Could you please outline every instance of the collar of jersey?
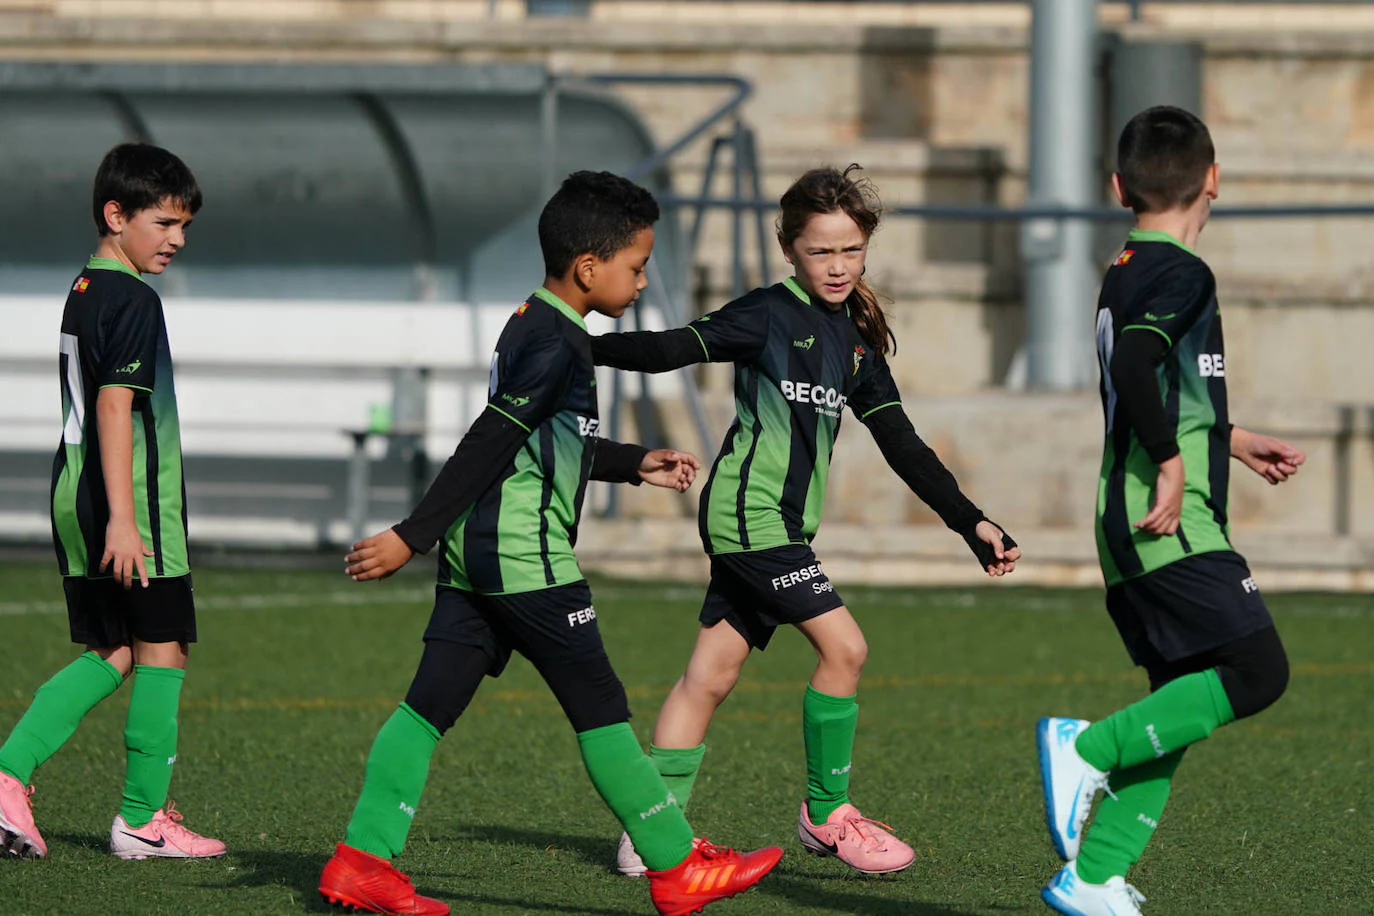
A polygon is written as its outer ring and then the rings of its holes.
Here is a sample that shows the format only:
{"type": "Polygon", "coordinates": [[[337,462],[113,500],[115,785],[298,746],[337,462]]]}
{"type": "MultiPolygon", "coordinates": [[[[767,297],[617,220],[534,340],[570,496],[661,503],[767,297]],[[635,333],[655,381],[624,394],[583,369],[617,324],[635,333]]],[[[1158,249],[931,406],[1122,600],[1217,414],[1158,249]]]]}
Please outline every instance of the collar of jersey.
{"type": "Polygon", "coordinates": [[[535,291],[534,296],[563,313],[568,318],[585,331],[586,327],[585,319],[558,296],[542,286],[535,291]]]}
{"type": "Polygon", "coordinates": [[[1128,241],[1135,241],[1158,242],[1170,243],[1193,255],[1198,256],[1195,251],[1171,235],[1161,230],[1151,230],[1131,229],[1128,233],[1128,241]]]}
{"type": "MultiPolygon", "coordinates": [[[[810,297],[806,291],[796,282],[795,277],[788,277],[783,281],[783,285],[790,291],[803,303],[809,306],[813,304],[810,297]]],[[[847,301],[844,305],[844,313],[847,318],[850,315],[847,301]]],[[[832,314],[838,314],[839,310],[826,308],[824,311],[832,314]]]]}
{"type": "Polygon", "coordinates": [[[117,259],[91,256],[85,268],[91,270],[111,270],[125,273],[142,281],[142,275],[132,268],[117,259]]]}

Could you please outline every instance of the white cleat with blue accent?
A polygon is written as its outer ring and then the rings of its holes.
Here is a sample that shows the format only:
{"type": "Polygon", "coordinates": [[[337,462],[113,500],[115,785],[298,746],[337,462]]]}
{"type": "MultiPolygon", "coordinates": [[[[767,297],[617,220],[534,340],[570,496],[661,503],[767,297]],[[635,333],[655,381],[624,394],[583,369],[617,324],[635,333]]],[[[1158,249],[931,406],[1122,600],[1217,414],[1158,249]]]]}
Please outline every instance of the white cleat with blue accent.
{"type": "Polygon", "coordinates": [[[1071,861],[1061,869],[1041,892],[1042,898],[1050,908],[1066,916],[1143,916],[1139,905],[1147,899],[1121,876],[1110,877],[1105,884],[1088,884],[1078,877],[1075,863],[1071,861]]]}
{"type": "Polygon", "coordinates": [[[1087,720],[1051,717],[1040,719],[1037,728],[1037,743],[1047,824],[1055,849],[1064,861],[1076,860],[1081,841],[1082,831],[1097,791],[1108,789],[1108,774],[1091,766],[1076,751],[1075,742],[1078,735],[1091,724],[1087,720]]]}

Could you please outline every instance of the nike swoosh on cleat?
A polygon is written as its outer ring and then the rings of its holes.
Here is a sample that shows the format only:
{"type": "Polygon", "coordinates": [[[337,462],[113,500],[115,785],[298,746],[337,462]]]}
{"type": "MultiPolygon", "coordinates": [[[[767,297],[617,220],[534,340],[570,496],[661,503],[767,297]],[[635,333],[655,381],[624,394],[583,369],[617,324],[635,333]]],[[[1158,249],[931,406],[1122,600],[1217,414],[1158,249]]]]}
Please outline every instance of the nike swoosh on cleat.
{"type": "Polygon", "coordinates": [[[153,848],[161,848],[165,846],[166,842],[165,838],[160,838],[155,842],[134,834],[125,831],[121,831],[124,835],[137,840],[153,848]]]}
{"type": "Polygon", "coordinates": [[[822,850],[831,855],[838,855],[838,847],[837,843],[833,842],[828,843],[822,840],[814,834],[812,834],[812,838],[816,840],[822,850]]]}
{"type": "Polygon", "coordinates": [[[1077,807],[1081,800],[1082,796],[1081,788],[1084,780],[1080,777],[1080,781],[1075,790],[1075,797],[1074,804],[1069,813],[1066,834],[1069,839],[1073,839],[1079,834],[1075,825],[1075,815],[1077,807]]]}

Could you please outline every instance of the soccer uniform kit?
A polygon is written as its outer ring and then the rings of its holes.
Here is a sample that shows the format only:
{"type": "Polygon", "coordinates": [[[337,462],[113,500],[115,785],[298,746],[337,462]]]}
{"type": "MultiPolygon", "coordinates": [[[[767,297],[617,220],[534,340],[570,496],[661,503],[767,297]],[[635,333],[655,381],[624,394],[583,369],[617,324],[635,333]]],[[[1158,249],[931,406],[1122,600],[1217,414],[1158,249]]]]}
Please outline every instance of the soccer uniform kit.
{"type": "Polygon", "coordinates": [[[67,598],[72,640],[98,646],[118,646],[134,637],[150,642],[195,641],[196,631],[187,546],[187,522],[177,406],[170,349],[160,297],[134,271],[115,259],[92,258],[73,284],[66,303],[61,326],[59,370],[64,430],[54,461],[51,491],[51,516],[55,548],[67,598]],[[132,388],[134,510],[139,534],[155,555],[146,559],[150,588],[122,589],[109,572],[99,571],[110,512],[104,484],[96,410],[98,394],[105,387],[132,388]]]}
{"type": "Polygon", "coordinates": [[[711,564],[711,578],[700,619],[707,626],[726,619],[756,648],[764,649],[778,624],[802,622],[844,605],[809,546],[820,522],[832,453],[846,405],[870,429],[890,465],[908,485],[977,550],[973,529],[985,516],[960,492],[954,479],[910,426],[886,360],[864,340],[847,307],[836,310],[817,303],[791,277],[784,282],[752,292],[676,331],[609,334],[593,338],[592,351],[598,364],[654,373],[700,362],[733,362],[736,414],[700,499],[699,531],[711,564]]]}
{"type": "Polygon", "coordinates": [[[1231,430],[1227,404],[1225,351],[1214,277],[1204,261],[1164,233],[1135,230],[1103,281],[1097,316],[1097,347],[1102,370],[1101,395],[1107,431],[1098,490],[1096,531],[1099,557],[1108,588],[1107,605],[1134,661],[1147,667],[1161,660],[1171,663],[1221,646],[1274,625],[1250,572],[1229,541],[1227,513],[1231,430]],[[1186,484],[1177,534],[1161,537],[1136,529],[1131,522],[1144,518],[1152,506],[1158,463],[1176,453],[1183,458],[1186,484]],[[1124,335],[1141,335],[1132,342],[1140,352],[1119,386],[1113,379],[1112,361],[1124,335]],[[1150,396],[1148,381],[1131,372],[1153,372],[1160,398],[1156,403],[1150,396]]]}
{"type": "Polygon", "coordinates": [[[1091,898],[1091,912],[1137,913],[1141,896],[1123,880],[1144,850],[1163,814],[1174,774],[1188,748],[1235,719],[1256,713],[1276,700],[1287,684],[1287,659],[1254,580],[1228,539],[1227,498],[1231,435],[1225,381],[1227,364],[1213,274],[1195,253],[1164,232],[1134,230],[1103,281],[1096,321],[1106,435],[1099,484],[1096,531],[1108,610],[1133,661],[1147,670],[1151,694],[1097,722],[1064,718],[1042,718],[1037,732],[1050,835],[1067,864],[1041,893],[1048,904],[1061,912],[1080,912],[1091,898]],[[1186,479],[1177,533],[1157,536],[1134,527],[1152,509],[1159,465],[1179,455],[1186,479]],[[1081,830],[1096,791],[1107,790],[1087,831],[1081,830]]]}
{"type": "MultiPolygon", "coordinates": [[[[500,337],[492,361],[488,403],[413,513],[393,529],[414,551],[424,552],[441,539],[435,606],[425,634],[426,649],[407,699],[381,729],[369,756],[365,781],[341,850],[352,848],[389,860],[403,849],[437,741],[462,712],[483,678],[500,676],[513,650],[527,657],[548,683],[574,727],[589,775],[605,801],[644,847],[651,868],[667,869],[685,860],[692,847],[691,830],[630,730],[625,692],[606,658],[588,585],[572,553],[588,479],[639,483],[638,468],[648,449],[599,439],[594,368],[583,316],[542,287],[511,316],[500,337]]],[[[331,890],[330,864],[322,891],[331,890]]]]}

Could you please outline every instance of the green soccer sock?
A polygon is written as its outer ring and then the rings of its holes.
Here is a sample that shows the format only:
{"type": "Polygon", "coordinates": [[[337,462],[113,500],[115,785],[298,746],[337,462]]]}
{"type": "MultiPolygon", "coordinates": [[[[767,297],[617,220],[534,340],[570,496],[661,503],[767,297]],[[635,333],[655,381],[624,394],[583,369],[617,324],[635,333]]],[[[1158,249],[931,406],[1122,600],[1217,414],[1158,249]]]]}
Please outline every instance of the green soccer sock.
{"type": "Polygon", "coordinates": [[[705,744],[689,748],[661,748],[651,743],[648,756],[658,771],[669,791],[674,797],[679,808],[685,811],[705,753],[705,744]]]}
{"type": "Polygon", "coordinates": [[[1234,720],[1234,714],[1218,674],[1214,668],[1177,678],[1141,700],[1088,727],[1077,738],[1076,749],[1086,762],[1100,770],[1108,772],[1131,767],[1165,756],[1205,738],[1215,729],[1234,720]]]}
{"type": "Polygon", "coordinates": [[[624,722],[577,733],[584,764],[593,784],[607,805],[621,822],[648,869],[658,871],[670,869],[683,861],[692,850],[692,832],[681,810],[653,764],[643,752],[629,724],[624,722]]]}
{"type": "Polygon", "coordinates": [[[367,760],[363,787],[346,831],[345,844],[389,860],[400,854],[403,849],[427,779],[431,758],[440,738],[438,730],[404,702],[377,733],[367,760]]]}
{"type": "Polygon", "coordinates": [[[129,826],[137,828],[148,823],[156,811],[165,805],[176,755],[179,699],[185,673],[183,669],[136,665],[125,731],[126,759],[126,777],[120,813],[129,826]]]}
{"type": "Polygon", "coordinates": [[[72,736],[83,717],[101,701],[112,694],[122,684],[122,676],[116,668],[89,650],[59,671],[34,692],[33,701],[0,749],[0,770],[26,785],[30,782],[33,771],[53,755],[72,736]]]}
{"type": "Polygon", "coordinates": [[[822,824],[835,809],[848,802],[852,754],[857,724],[858,706],[855,696],[835,697],[821,693],[808,684],[803,703],[803,727],[808,779],[807,812],[813,824],[822,824]]]}
{"type": "Polygon", "coordinates": [[[1156,829],[1169,796],[1172,778],[1186,750],[1182,749],[1111,774],[1110,783],[1112,794],[1104,797],[1082,842],[1076,862],[1079,876],[1085,882],[1102,885],[1112,876],[1124,876],[1140,857],[1156,829]]]}

